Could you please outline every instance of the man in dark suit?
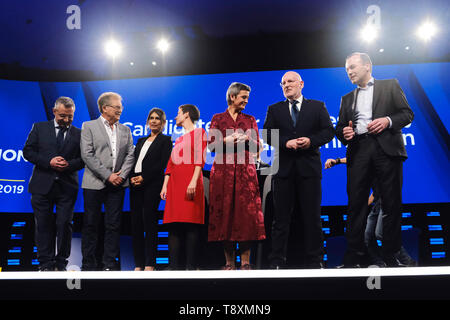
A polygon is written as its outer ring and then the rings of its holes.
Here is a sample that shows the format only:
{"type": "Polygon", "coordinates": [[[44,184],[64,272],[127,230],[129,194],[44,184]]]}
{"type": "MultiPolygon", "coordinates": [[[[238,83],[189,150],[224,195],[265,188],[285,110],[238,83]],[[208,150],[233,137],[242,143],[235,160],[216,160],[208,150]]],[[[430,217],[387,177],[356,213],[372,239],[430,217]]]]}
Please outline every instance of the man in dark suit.
{"type": "Polygon", "coordinates": [[[268,143],[278,149],[279,165],[278,171],[274,174],[272,182],[274,207],[275,211],[272,229],[272,249],[269,259],[272,268],[283,268],[286,262],[287,245],[292,215],[296,202],[300,211],[301,224],[305,250],[304,255],[304,266],[308,268],[322,268],[323,248],[323,238],[321,218],[321,184],[322,166],[320,156],[319,147],[331,141],[334,135],[333,127],[328,113],[323,102],[307,99],[302,96],[302,91],[304,83],[298,73],[290,71],[283,76],[281,85],[285,96],[287,100],[279,102],[268,107],[264,127],[267,131],[268,143]],[[278,130],[279,140],[275,140],[274,130],[278,130]]]}
{"type": "Polygon", "coordinates": [[[355,90],[342,97],[338,123],[336,127],[336,134],[338,138],[347,148],[347,164],[348,224],[346,233],[347,243],[347,249],[342,266],[353,267],[360,266],[367,251],[364,244],[364,232],[367,219],[367,209],[371,182],[376,175],[378,181],[383,213],[383,236],[382,251],[383,259],[387,266],[396,266],[400,265],[394,255],[401,249],[401,216],[402,194],[402,165],[407,156],[403,140],[401,129],[412,122],[414,115],[397,80],[393,79],[385,80],[375,80],[372,76],[372,63],[368,54],[356,52],[347,57],[345,67],[350,81],[358,86],[355,90]]]}
{"type": "Polygon", "coordinates": [[[103,271],[120,270],[120,266],[116,260],[119,256],[120,246],[121,219],[125,189],[129,184],[128,176],[134,164],[134,146],[130,128],[120,123],[119,120],[123,110],[122,98],[119,94],[112,92],[107,92],[100,95],[98,102],[98,107],[101,114],[98,119],[83,122],[81,136],[81,156],[86,165],[82,183],[85,210],[83,219],[82,242],[82,270],[90,271],[98,269],[99,265],[96,258],[96,254],[98,235],[98,228],[100,220],[102,205],[104,205],[105,211],[104,224],[105,228],[103,262],[103,271]]]}
{"type": "Polygon", "coordinates": [[[78,190],[78,170],[82,169],[84,165],[80,155],[80,129],[71,125],[75,110],[75,105],[72,99],[65,97],[61,97],[56,100],[53,111],[55,118],[49,121],[35,123],[26,141],[23,151],[24,158],[34,164],[33,173],[30,180],[28,189],[31,194],[31,203],[33,208],[35,220],[35,239],[39,264],[39,270],[43,271],[58,270],[65,270],[71,247],[73,210],[78,190]],[[56,217],[52,212],[56,205],[56,217]],[[55,255],[55,244],[58,252],[55,255]]]}

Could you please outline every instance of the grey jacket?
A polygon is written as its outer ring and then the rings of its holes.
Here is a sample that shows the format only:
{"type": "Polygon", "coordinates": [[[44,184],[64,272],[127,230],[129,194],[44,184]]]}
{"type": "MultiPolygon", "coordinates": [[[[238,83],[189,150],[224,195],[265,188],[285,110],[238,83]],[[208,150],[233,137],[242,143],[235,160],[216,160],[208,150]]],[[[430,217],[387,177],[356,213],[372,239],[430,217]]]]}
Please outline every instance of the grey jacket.
{"type": "Polygon", "coordinates": [[[127,178],[134,164],[134,147],[133,140],[130,128],[122,124],[118,123],[117,142],[118,149],[115,168],[113,168],[112,150],[107,132],[102,121],[101,115],[98,119],[84,122],[82,126],[80,143],[81,151],[81,157],[85,164],[85,169],[82,182],[82,188],[98,190],[105,188],[107,180],[112,173],[121,171],[120,175],[125,181],[122,186],[127,187],[129,183],[127,178]]]}

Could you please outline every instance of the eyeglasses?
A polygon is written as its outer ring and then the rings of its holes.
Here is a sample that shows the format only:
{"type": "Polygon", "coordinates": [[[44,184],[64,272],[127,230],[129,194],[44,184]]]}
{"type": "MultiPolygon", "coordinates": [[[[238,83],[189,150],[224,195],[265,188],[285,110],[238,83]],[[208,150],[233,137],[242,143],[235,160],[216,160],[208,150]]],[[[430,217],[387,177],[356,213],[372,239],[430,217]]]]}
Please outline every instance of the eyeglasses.
{"type": "Polygon", "coordinates": [[[116,106],[110,105],[106,105],[107,107],[111,107],[115,109],[116,110],[122,110],[123,108],[123,106],[116,106]]]}
{"type": "Polygon", "coordinates": [[[294,83],[298,81],[299,80],[288,80],[286,81],[285,81],[281,83],[280,84],[281,87],[283,88],[289,85],[293,85],[294,83]]]}

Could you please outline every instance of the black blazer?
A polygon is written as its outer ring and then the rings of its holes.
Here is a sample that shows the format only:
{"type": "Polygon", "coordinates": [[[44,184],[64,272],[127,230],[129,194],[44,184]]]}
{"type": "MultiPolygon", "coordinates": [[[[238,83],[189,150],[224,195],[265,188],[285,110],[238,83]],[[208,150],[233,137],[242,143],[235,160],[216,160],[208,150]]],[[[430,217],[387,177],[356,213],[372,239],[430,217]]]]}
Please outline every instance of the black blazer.
{"type": "Polygon", "coordinates": [[[288,100],[279,102],[268,107],[264,128],[268,130],[267,135],[269,145],[276,146],[275,142],[272,140],[271,129],[279,129],[279,167],[276,177],[286,177],[290,175],[294,166],[297,166],[302,176],[309,177],[315,176],[320,178],[322,174],[322,165],[320,155],[319,147],[327,143],[333,139],[334,135],[334,130],[327,110],[324,103],[320,101],[303,98],[303,100],[297,122],[295,128],[290,113],[288,100]],[[311,146],[305,150],[300,149],[296,150],[286,148],[286,141],[301,137],[308,137],[311,141],[311,146]]]}
{"type": "Polygon", "coordinates": [[[50,190],[56,178],[65,183],[66,189],[76,194],[78,187],[78,175],[77,171],[83,168],[84,164],[81,158],[80,151],[80,136],[81,130],[72,125],[67,132],[62,151],[58,155],[57,148],[54,120],[49,121],[34,123],[25,143],[23,150],[23,155],[25,159],[34,164],[33,172],[28,185],[28,191],[33,194],[47,194],[50,190]],[[50,165],[50,160],[56,156],[61,156],[67,160],[69,164],[67,169],[61,172],[52,169],[50,165]]]}
{"type": "MultiPolygon", "coordinates": [[[[372,112],[372,119],[389,116],[392,121],[392,127],[385,130],[376,136],[378,142],[385,153],[390,156],[400,157],[406,159],[407,155],[404,143],[401,129],[413,121],[414,115],[407,101],[404,93],[396,79],[389,79],[387,80],[374,80],[374,86],[372,112]]],[[[354,104],[356,89],[341,98],[339,118],[336,128],[336,136],[344,145],[348,144],[347,153],[347,159],[351,162],[351,155],[355,148],[353,140],[347,141],[343,135],[343,128],[347,126],[349,122],[353,117],[354,104]]]]}
{"type": "Polygon", "coordinates": [[[149,136],[140,138],[137,142],[135,150],[135,161],[130,177],[141,175],[144,179],[143,186],[147,186],[155,184],[162,184],[164,179],[164,172],[171,154],[173,144],[170,136],[166,136],[161,133],[154,140],[150,146],[142,162],[142,172],[137,174],[135,172],[135,167],[142,148],[149,136]]]}

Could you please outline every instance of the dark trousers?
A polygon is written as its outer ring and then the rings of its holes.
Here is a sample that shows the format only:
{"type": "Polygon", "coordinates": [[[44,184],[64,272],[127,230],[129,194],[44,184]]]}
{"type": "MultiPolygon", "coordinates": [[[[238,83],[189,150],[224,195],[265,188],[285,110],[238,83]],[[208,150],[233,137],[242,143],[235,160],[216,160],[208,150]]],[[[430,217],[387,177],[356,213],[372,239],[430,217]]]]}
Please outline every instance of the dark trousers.
{"type": "Polygon", "coordinates": [[[130,188],[130,201],[132,228],[132,238],[134,258],[136,267],[144,268],[146,266],[155,266],[156,262],[157,233],[158,227],[158,215],[157,217],[158,207],[161,199],[160,197],[161,185],[159,184],[138,188],[130,188]]]}
{"type": "Polygon", "coordinates": [[[174,270],[195,270],[198,268],[198,264],[200,249],[200,236],[202,225],[193,223],[180,223],[176,222],[167,224],[169,232],[169,237],[168,241],[169,245],[169,269],[174,270]]]}
{"type": "Polygon", "coordinates": [[[289,236],[289,232],[300,232],[304,243],[304,261],[306,265],[314,265],[322,262],[323,254],[323,235],[321,217],[321,177],[303,177],[297,169],[287,178],[279,178],[275,177],[272,182],[274,210],[274,214],[272,226],[272,250],[269,259],[272,264],[282,265],[286,262],[287,248],[289,236]],[[299,214],[301,230],[290,230],[292,213],[293,215],[296,202],[299,209],[295,214],[299,214]]]}
{"type": "Polygon", "coordinates": [[[120,241],[121,219],[125,189],[122,187],[107,186],[106,188],[99,190],[83,189],[84,201],[84,209],[82,237],[82,270],[97,270],[99,264],[96,258],[96,253],[98,238],[98,232],[102,206],[103,204],[105,209],[104,222],[104,228],[105,232],[104,236],[103,267],[115,270],[120,269],[117,262],[120,252],[120,241]]]}
{"type": "Polygon", "coordinates": [[[348,221],[346,234],[347,242],[347,251],[344,259],[344,263],[352,264],[360,262],[354,260],[366,253],[364,234],[366,226],[368,209],[368,199],[370,191],[371,183],[376,175],[378,186],[378,192],[381,199],[383,239],[382,246],[382,254],[387,257],[392,256],[401,248],[401,216],[402,194],[402,168],[403,162],[401,158],[391,157],[386,155],[375,138],[369,135],[364,138],[356,140],[349,151],[347,159],[347,182],[348,204],[348,221]]]}
{"type": "Polygon", "coordinates": [[[70,256],[72,235],[72,228],[73,210],[77,195],[77,191],[56,179],[48,194],[43,195],[39,194],[31,194],[31,204],[34,212],[35,228],[35,241],[37,249],[37,255],[40,269],[54,269],[56,266],[59,270],[63,270],[67,264],[67,260],[70,256]],[[55,208],[56,214],[53,213],[55,208]]]}

